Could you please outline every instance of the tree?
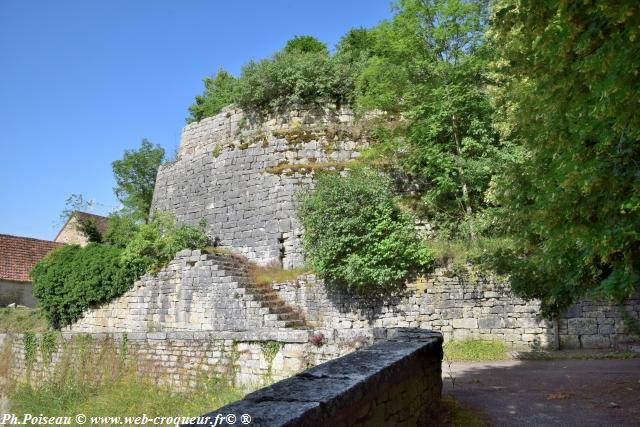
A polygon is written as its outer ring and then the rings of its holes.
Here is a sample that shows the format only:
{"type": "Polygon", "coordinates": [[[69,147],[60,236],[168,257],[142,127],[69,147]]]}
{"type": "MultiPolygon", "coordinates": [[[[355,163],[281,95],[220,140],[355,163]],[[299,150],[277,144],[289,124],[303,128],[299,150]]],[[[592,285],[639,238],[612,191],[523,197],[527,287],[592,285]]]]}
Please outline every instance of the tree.
{"type": "Polygon", "coordinates": [[[313,53],[328,54],[328,50],[325,44],[320,41],[316,38],[312,36],[296,36],[288,41],[285,46],[284,51],[286,53],[313,53]]]}
{"type": "Polygon", "coordinates": [[[222,108],[235,102],[235,92],[237,84],[237,79],[223,69],[219,69],[215,77],[207,77],[203,80],[205,88],[204,93],[195,97],[195,104],[189,107],[189,111],[191,115],[187,120],[189,122],[199,121],[203,118],[213,116],[220,112],[222,108]]]}
{"type": "Polygon", "coordinates": [[[414,229],[413,218],[399,210],[390,189],[390,180],[383,175],[365,170],[356,170],[343,177],[337,174],[322,174],[318,176],[314,190],[309,193],[302,193],[298,213],[304,228],[303,243],[309,261],[319,275],[324,278],[328,286],[357,293],[368,294],[384,293],[401,285],[414,273],[430,266],[433,260],[432,254],[419,240],[414,229]]]}
{"type": "Polygon", "coordinates": [[[507,233],[516,239],[516,252],[499,254],[498,262],[511,276],[513,287],[522,296],[541,299],[543,312],[553,316],[585,295],[601,296],[620,303],[637,291],[640,280],[640,80],[638,76],[640,69],[640,5],[634,0],[588,2],[533,2],[521,0],[501,0],[496,3],[491,35],[499,54],[495,66],[500,85],[494,91],[501,118],[499,125],[505,137],[521,144],[523,155],[498,181],[495,188],[496,220],[507,233]]]}
{"type": "Polygon", "coordinates": [[[112,162],[113,173],[116,181],[115,194],[125,208],[136,220],[140,220],[146,223],[149,218],[157,172],[164,158],[164,149],[158,145],[153,146],[147,139],[143,139],[139,150],[126,150],[122,159],[112,162]]]}
{"type": "Polygon", "coordinates": [[[406,152],[399,158],[402,168],[419,185],[423,211],[443,232],[447,229],[467,236],[476,234],[470,225],[473,215],[484,207],[484,195],[503,150],[497,134],[492,127],[493,110],[486,89],[487,83],[486,72],[488,57],[484,36],[487,8],[486,2],[457,0],[402,0],[397,4],[398,12],[390,22],[386,22],[375,29],[376,39],[374,54],[359,79],[357,90],[358,104],[365,109],[381,109],[390,113],[401,113],[408,121],[408,128],[402,130],[406,143],[397,146],[406,152]]]}

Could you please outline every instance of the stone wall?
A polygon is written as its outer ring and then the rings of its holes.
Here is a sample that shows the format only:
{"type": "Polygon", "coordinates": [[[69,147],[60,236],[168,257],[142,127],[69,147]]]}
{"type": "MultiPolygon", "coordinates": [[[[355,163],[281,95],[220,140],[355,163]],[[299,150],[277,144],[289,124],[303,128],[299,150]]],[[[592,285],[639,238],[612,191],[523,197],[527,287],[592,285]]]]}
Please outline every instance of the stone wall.
{"type": "Polygon", "coordinates": [[[111,369],[116,369],[121,358],[128,367],[156,383],[169,385],[178,391],[195,387],[204,380],[217,377],[231,380],[235,385],[254,389],[276,380],[287,378],[305,369],[352,352],[359,347],[344,342],[334,341],[318,346],[309,342],[309,331],[276,331],[211,333],[203,332],[167,332],[96,334],[56,333],[44,339],[42,334],[30,335],[36,344],[29,346],[23,334],[0,334],[0,356],[9,361],[8,376],[14,380],[38,384],[68,365],[81,374],[82,366],[89,367],[92,375],[100,375],[112,365],[111,369]],[[42,344],[48,338],[51,343],[52,336],[55,344],[42,344]]]}
{"type": "Polygon", "coordinates": [[[28,307],[36,307],[36,300],[32,293],[32,284],[28,282],[19,282],[0,280],[0,307],[4,307],[13,304],[22,305],[28,307]]]}
{"type": "Polygon", "coordinates": [[[312,185],[314,172],[325,169],[341,170],[346,162],[358,156],[358,148],[364,144],[363,139],[350,125],[352,118],[350,111],[291,112],[286,115],[259,122],[245,116],[240,110],[227,109],[217,115],[186,126],[182,134],[178,159],[174,162],[161,166],[157,176],[152,209],[173,211],[180,222],[194,224],[205,218],[207,222],[208,232],[218,245],[232,249],[250,259],[264,265],[275,261],[288,268],[302,265],[303,259],[299,240],[301,229],[295,215],[295,194],[312,185]]]}
{"type": "MultiPolygon", "coordinates": [[[[620,312],[620,307],[599,301],[585,300],[572,306],[558,319],[558,335],[560,348],[574,349],[583,348],[613,348],[636,351],[640,350],[639,336],[633,334],[625,323],[620,312]]],[[[624,305],[624,309],[633,321],[637,324],[640,320],[640,298],[631,299],[624,305]]]]}
{"type": "Polygon", "coordinates": [[[349,334],[372,335],[374,328],[390,328],[403,327],[431,329],[442,333],[446,340],[484,339],[503,341],[509,348],[519,349],[554,348],[556,336],[553,323],[539,317],[539,302],[528,302],[513,296],[508,283],[489,277],[478,276],[471,278],[467,275],[455,276],[448,268],[437,268],[433,273],[408,285],[404,292],[383,299],[371,298],[360,298],[329,290],[313,275],[300,276],[297,280],[272,285],[282,299],[291,305],[301,307],[308,324],[328,330],[327,334],[332,335],[334,330],[343,337],[349,334]]]}
{"type": "Polygon", "coordinates": [[[234,414],[239,421],[244,413],[251,415],[251,425],[260,426],[371,426],[416,426],[439,425],[440,401],[442,386],[441,371],[442,349],[442,336],[437,333],[415,330],[399,330],[393,332],[386,340],[359,351],[316,367],[248,395],[244,399],[225,406],[203,416],[214,420],[216,416],[234,414]]]}
{"type": "MultiPolygon", "coordinates": [[[[625,332],[624,323],[617,309],[609,307],[606,303],[585,301],[574,306],[557,322],[545,320],[540,315],[540,306],[538,301],[525,301],[513,295],[508,281],[466,272],[455,275],[449,268],[437,268],[434,272],[409,285],[405,292],[384,300],[372,298],[359,298],[327,290],[323,283],[312,275],[300,276],[298,280],[272,284],[281,298],[292,306],[300,307],[309,325],[326,330],[325,334],[329,336],[370,336],[376,328],[410,327],[436,330],[442,333],[446,340],[484,339],[504,342],[509,348],[523,350],[551,348],[625,348],[627,342],[637,342],[637,338],[625,332]]],[[[627,312],[637,321],[640,317],[640,299],[633,299],[626,305],[627,312]]]]}
{"type": "MultiPolygon", "coordinates": [[[[382,299],[360,298],[329,290],[314,275],[303,275],[296,280],[264,286],[253,284],[248,274],[246,262],[234,256],[187,250],[180,252],[170,264],[156,275],[145,275],[125,294],[109,303],[89,309],[68,331],[79,332],[230,331],[286,331],[293,327],[308,329],[327,340],[337,340],[354,345],[374,339],[378,330],[401,327],[429,329],[441,332],[447,340],[482,339],[503,341],[509,348],[523,350],[550,348],[628,348],[638,339],[627,332],[617,307],[610,307],[604,303],[585,301],[574,306],[557,321],[547,321],[540,316],[538,301],[525,301],[514,296],[507,281],[466,271],[455,274],[448,268],[437,268],[432,273],[409,284],[403,292],[382,299]]],[[[632,299],[625,309],[633,319],[640,319],[640,299],[632,299]]]]}
{"type": "Polygon", "coordinates": [[[245,264],[236,257],[219,254],[207,254],[200,251],[180,251],[169,265],[155,275],[147,274],[134,283],[133,287],[123,295],[109,303],[87,310],[81,318],[67,329],[76,332],[184,331],[221,331],[274,330],[290,326],[300,326],[301,322],[291,310],[267,292],[251,284],[245,264]]]}

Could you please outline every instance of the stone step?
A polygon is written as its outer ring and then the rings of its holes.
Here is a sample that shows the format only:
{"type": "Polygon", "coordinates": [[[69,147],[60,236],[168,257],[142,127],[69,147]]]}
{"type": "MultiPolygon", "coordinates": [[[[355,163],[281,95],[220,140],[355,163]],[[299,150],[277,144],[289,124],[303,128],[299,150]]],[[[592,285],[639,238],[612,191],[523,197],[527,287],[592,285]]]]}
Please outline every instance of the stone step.
{"type": "Polygon", "coordinates": [[[285,328],[291,328],[304,327],[305,325],[303,321],[301,320],[288,320],[283,322],[285,328]]]}
{"type": "Polygon", "coordinates": [[[302,321],[298,313],[292,312],[288,313],[280,313],[276,316],[278,316],[278,320],[291,321],[302,321]]]}

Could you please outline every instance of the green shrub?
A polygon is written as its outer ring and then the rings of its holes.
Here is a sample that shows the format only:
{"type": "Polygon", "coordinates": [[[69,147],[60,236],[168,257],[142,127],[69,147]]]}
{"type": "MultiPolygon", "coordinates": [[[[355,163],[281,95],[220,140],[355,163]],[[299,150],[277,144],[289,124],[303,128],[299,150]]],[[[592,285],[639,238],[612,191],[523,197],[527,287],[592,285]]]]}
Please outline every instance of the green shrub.
{"type": "Polygon", "coordinates": [[[199,226],[177,225],[174,216],[166,211],[154,215],[149,223],[140,225],[138,230],[127,245],[122,254],[122,261],[132,269],[154,272],[167,265],[178,251],[185,249],[201,249],[209,245],[210,241],[204,229],[205,223],[201,222],[199,226]]]}
{"type": "Polygon", "coordinates": [[[294,51],[290,52],[278,52],[270,59],[266,59],[259,62],[252,61],[243,67],[242,74],[238,82],[237,105],[247,111],[262,113],[285,110],[299,107],[310,108],[332,102],[340,102],[344,97],[340,90],[335,66],[332,57],[322,52],[315,52],[305,53],[294,51]]]}
{"type": "Polygon", "coordinates": [[[31,274],[34,283],[33,292],[44,312],[46,319],[52,327],[57,328],[73,323],[90,305],[104,303],[122,294],[130,288],[136,280],[146,272],[154,272],[167,265],[178,251],[185,249],[200,249],[209,245],[209,239],[204,230],[204,223],[198,227],[183,225],[177,227],[173,215],[166,213],[157,213],[148,224],[137,225],[125,217],[111,216],[110,227],[105,240],[112,244],[102,244],[92,243],[83,248],[75,245],[63,247],[50,253],[32,269],[31,274]]]}
{"type": "Polygon", "coordinates": [[[114,214],[109,215],[106,230],[103,237],[103,241],[114,246],[122,248],[126,247],[138,231],[139,226],[133,217],[127,214],[114,213],[114,214]]]}
{"type": "Polygon", "coordinates": [[[195,103],[189,109],[191,116],[187,121],[195,121],[217,114],[225,105],[234,104],[246,111],[262,115],[294,108],[312,108],[332,104],[340,105],[348,103],[352,100],[357,77],[369,56],[365,30],[355,30],[342,41],[336,54],[330,55],[325,45],[313,37],[307,36],[298,36],[288,41],[284,49],[276,53],[270,58],[259,61],[251,61],[243,67],[240,77],[236,78],[221,69],[214,78],[206,78],[204,94],[196,97],[195,103]]]}
{"type": "Polygon", "coordinates": [[[127,269],[121,259],[122,249],[112,246],[93,243],[83,248],[76,245],[65,246],[50,253],[41,261],[35,265],[31,272],[33,280],[33,294],[38,300],[50,325],[56,328],[62,327],[75,321],[90,305],[108,301],[128,290],[137,277],[137,272],[127,269]]]}
{"type": "Polygon", "coordinates": [[[226,106],[233,103],[235,99],[234,96],[237,84],[237,79],[232,75],[221,68],[214,77],[207,77],[203,80],[205,89],[203,94],[196,96],[194,104],[188,108],[191,115],[187,120],[189,122],[199,121],[203,118],[212,116],[217,114],[226,106]]]}
{"type": "Polygon", "coordinates": [[[400,285],[414,273],[431,265],[434,256],[417,238],[413,225],[413,219],[399,210],[392,195],[388,178],[376,173],[364,170],[350,173],[345,177],[335,174],[319,174],[314,191],[302,195],[299,208],[299,216],[305,229],[303,243],[311,264],[319,275],[325,279],[327,285],[361,293],[378,292],[400,285]]]}

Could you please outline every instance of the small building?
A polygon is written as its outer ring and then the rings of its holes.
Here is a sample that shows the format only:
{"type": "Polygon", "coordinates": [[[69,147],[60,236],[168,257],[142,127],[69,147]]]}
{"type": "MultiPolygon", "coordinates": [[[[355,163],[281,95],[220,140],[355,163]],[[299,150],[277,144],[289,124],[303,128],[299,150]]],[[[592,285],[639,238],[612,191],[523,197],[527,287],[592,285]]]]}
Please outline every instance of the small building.
{"type": "Polygon", "coordinates": [[[60,230],[54,240],[54,242],[68,244],[76,244],[82,246],[86,246],[89,242],[87,237],[81,232],[80,225],[82,222],[87,221],[91,222],[95,225],[96,229],[101,235],[104,234],[107,228],[108,218],[106,217],[84,212],[74,211],[60,230]]]}
{"type": "Polygon", "coordinates": [[[31,268],[47,254],[54,249],[61,247],[63,244],[45,240],[0,234],[0,308],[12,304],[34,307],[37,303],[32,293],[32,281],[29,275],[31,268]]]}

